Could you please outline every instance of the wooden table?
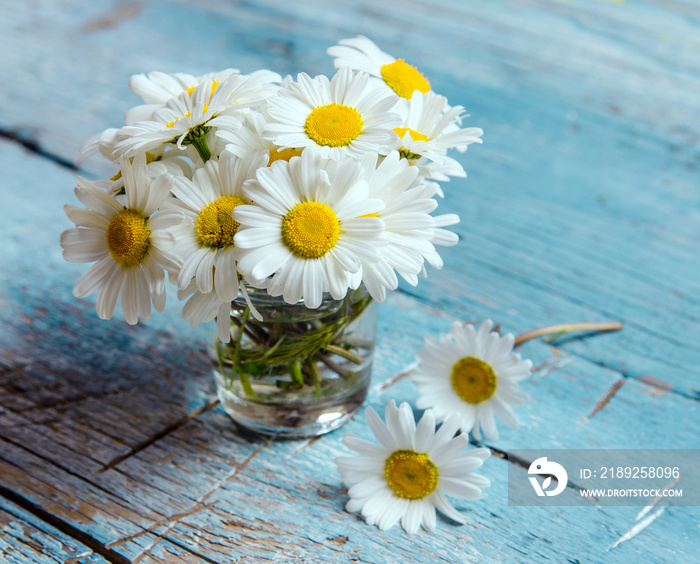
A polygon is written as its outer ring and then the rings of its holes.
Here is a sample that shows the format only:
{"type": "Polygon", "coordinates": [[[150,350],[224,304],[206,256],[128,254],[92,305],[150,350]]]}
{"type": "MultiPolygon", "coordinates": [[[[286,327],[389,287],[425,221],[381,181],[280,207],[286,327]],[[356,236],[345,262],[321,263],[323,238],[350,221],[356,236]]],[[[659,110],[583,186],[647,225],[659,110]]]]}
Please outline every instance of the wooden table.
{"type": "Polygon", "coordinates": [[[508,507],[506,484],[509,463],[501,454],[512,448],[698,448],[700,277],[700,4],[694,0],[449,1],[235,2],[168,0],[157,2],[39,0],[0,4],[0,166],[2,170],[0,241],[0,556],[1,562],[374,562],[691,562],[698,553],[698,507],[667,507],[640,524],[636,507],[508,507]],[[436,90],[470,111],[469,124],[485,129],[484,143],[460,157],[470,177],[448,183],[443,208],[460,213],[460,244],[443,252],[445,267],[414,288],[403,286],[381,306],[378,350],[368,404],[380,410],[389,399],[414,402],[416,393],[409,380],[396,378],[410,366],[425,335],[446,331],[451,321],[493,319],[514,334],[545,324],[577,320],[622,320],[626,328],[618,334],[530,342],[520,351],[535,362],[534,376],[523,385],[533,400],[518,410],[523,429],[503,432],[482,472],[493,482],[484,501],[456,503],[470,521],[463,527],[441,518],[436,533],[408,536],[398,527],[383,533],[343,510],[347,495],[332,459],[348,452],[340,441],[346,430],[369,435],[363,415],[320,440],[277,442],[239,434],[217,403],[201,336],[180,318],[180,306],[172,292],[165,314],[132,328],[120,319],[99,321],[92,301],[72,298],[71,287],[85,268],[62,260],[58,234],[70,225],[61,207],[70,202],[76,173],[95,179],[114,173],[97,159],[77,170],[72,163],[83,140],[102,129],[120,125],[123,112],[139,101],[126,87],[130,74],[152,70],[198,74],[235,65],[246,73],[262,67],[284,73],[333,73],[325,48],[360,33],[425,70],[436,90]]]}

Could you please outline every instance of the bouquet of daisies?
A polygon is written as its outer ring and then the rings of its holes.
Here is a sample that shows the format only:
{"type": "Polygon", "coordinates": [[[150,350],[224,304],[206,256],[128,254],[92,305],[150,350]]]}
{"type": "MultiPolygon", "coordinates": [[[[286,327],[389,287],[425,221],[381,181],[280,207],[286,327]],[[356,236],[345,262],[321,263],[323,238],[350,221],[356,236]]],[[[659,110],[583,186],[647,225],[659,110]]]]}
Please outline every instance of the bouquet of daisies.
{"type": "Polygon", "coordinates": [[[127,323],[149,318],[152,307],[161,313],[165,303],[165,273],[178,288],[179,299],[186,300],[182,314],[192,325],[217,319],[219,338],[224,342],[231,340],[230,304],[241,295],[247,300],[246,315],[261,321],[263,316],[248,297],[252,290],[312,309],[319,307],[326,295],[338,301],[362,286],[376,302],[398,286],[398,276],[415,286],[427,263],[436,268],[443,266],[435,246],[456,244],[457,236],[444,228],[460,221],[455,214],[435,214],[442,191],[437,182],[465,174],[461,165],[447,154],[452,148],[463,153],[469,144],[481,141],[482,129],[462,127],[463,107],[449,105],[446,98],[432,91],[428,80],[414,67],[383,52],[367,38],[346,39],[328,50],[338,71],[332,78],[299,74],[295,80],[264,70],[245,75],[233,68],[200,76],[157,72],[132,76],[128,86],[145,102],[127,111],[123,128],[106,130],[86,143],[78,159],[99,152],[119,168],[110,180],[91,181],[78,177],[75,195],[85,207],[66,205],[66,215],[76,226],[62,233],[61,242],[67,261],[93,263],[74,286],[74,296],[83,298],[97,291],[96,310],[101,319],[111,318],[119,301],[127,323]]]}

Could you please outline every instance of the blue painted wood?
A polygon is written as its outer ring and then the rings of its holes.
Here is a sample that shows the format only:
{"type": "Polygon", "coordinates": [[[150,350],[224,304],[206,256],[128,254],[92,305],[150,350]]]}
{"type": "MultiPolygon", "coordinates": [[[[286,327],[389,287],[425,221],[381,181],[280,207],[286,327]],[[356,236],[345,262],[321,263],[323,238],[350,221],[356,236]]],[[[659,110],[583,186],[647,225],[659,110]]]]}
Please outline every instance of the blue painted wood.
{"type": "Polygon", "coordinates": [[[62,532],[38,518],[30,512],[23,509],[4,498],[0,498],[0,557],[8,564],[23,564],[27,562],[37,562],[43,564],[63,564],[67,562],[74,564],[107,564],[107,560],[69,535],[62,532]]]}
{"type": "MultiPolygon", "coordinates": [[[[518,410],[522,426],[517,432],[501,428],[500,441],[486,443],[498,451],[529,447],[608,448],[698,448],[699,347],[698,251],[700,65],[697,57],[700,7],[696,2],[571,1],[411,2],[282,3],[266,0],[246,3],[198,2],[121,3],[41,0],[0,6],[0,106],[0,167],[4,171],[0,202],[5,213],[0,234],[0,486],[78,530],[119,562],[259,561],[289,559],[336,562],[533,561],[692,561],[697,543],[698,508],[668,508],[637,535],[615,546],[635,525],[638,508],[520,508],[507,506],[508,461],[492,456],[482,470],[493,483],[484,501],[456,504],[470,519],[462,528],[442,519],[435,533],[408,537],[398,528],[382,533],[343,511],[347,495],[331,460],[345,451],[341,430],[314,442],[271,443],[239,434],[216,404],[200,337],[179,318],[180,307],[170,294],[165,314],[137,327],[97,319],[92,301],[72,298],[71,286],[85,268],[62,261],[57,237],[69,225],[61,206],[72,201],[73,171],[66,167],[86,137],[120,123],[123,112],[138,101],[125,87],[130,74],[152,70],[204,72],[234,65],[247,72],[264,67],[283,73],[332,73],[325,49],[339,39],[363,32],[387,51],[417,64],[430,78],[435,89],[470,111],[469,124],[485,128],[485,143],[460,157],[470,178],[446,184],[443,208],[461,214],[460,245],[444,251],[445,267],[414,288],[404,286],[382,306],[374,380],[368,403],[379,411],[389,399],[413,402],[416,392],[408,379],[392,380],[410,367],[425,335],[447,331],[452,320],[494,319],[512,333],[570,320],[621,319],[626,329],[619,334],[528,343],[521,351],[535,362],[534,377],[522,385],[533,400],[518,410]]],[[[0,549],[21,547],[26,558],[45,563],[75,556],[80,543],[0,496],[0,523],[19,522],[0,538],[0,549]],[[50,549],[40,556],[36,541],[50,549]]],[[[80,172],[92,178],[113,174],[110,166],[93,159],[80,172]]],[[[369,438],[363,415],[346,428],[369,438]]]]}

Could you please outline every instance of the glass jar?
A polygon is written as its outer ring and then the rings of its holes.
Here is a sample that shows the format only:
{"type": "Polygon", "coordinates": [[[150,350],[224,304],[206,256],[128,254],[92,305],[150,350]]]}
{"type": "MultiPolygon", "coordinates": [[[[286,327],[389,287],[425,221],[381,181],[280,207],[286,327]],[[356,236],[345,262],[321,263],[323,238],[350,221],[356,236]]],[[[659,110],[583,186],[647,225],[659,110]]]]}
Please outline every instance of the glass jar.
{"type": "Polygon", "coordinates": [[[369,387],[376,332],[378,304],[373,301],[364,287],[357,290],[351,290],[343,300],[334,300],[328,294],[318,309],[309,309],[301,302],[291,305],[285,302],[282,297],[272,297],[265,291],[247,287],[250,300],[264,319],[260,322],[252,316],[244,299],[240,296],[231,303],[231,341],[223,344],[217,337],[212,348],[213,372],[221,405],[234,421],[256,432],[276,437],[293,438],[311,437],[329,432],[346,422],[363,404],[369,387]]]}

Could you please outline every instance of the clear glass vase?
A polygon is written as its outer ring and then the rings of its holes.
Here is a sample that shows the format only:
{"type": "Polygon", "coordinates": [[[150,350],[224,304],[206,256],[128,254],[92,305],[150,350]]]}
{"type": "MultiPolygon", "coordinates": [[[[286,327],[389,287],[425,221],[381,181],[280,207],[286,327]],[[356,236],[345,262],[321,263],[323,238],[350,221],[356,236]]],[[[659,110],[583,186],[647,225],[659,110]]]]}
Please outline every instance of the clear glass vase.
{"type": "Polygon", "coordinates": [[[376,330],[378,306],[362,286],[339,301],[327,296],[318,309],[309,309],[301,302],[290,306],[281,297],[271,297],[263,290],[247,289],[251,302],[263,317],[263,321],[257,321],[250,313],[244,299],[240,296],[231,303],[231,342],[223,343],[217,337],[212,348],[213,371],[221,406],[235,422],[256,432],[276,437],[295,438],[311,437],[329,432],[346,422],[363,404],[369,387],[376,330]]]}

